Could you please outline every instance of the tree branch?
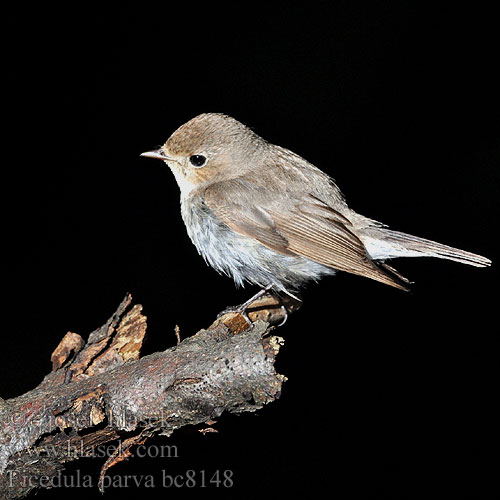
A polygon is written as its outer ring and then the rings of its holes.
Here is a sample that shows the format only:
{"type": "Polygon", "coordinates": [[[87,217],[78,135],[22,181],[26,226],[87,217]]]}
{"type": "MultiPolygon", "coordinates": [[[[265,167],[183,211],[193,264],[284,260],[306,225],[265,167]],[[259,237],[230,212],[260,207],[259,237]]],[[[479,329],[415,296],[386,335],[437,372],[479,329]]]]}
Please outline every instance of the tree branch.
{"type": "Polygon", "coordinates": [[[273,296],[265,296],[253,304],[247,313],[254,324],[249,330],[243,316],[233,313],[224,315],[209,327],[184,340],[168,350],[139,358],[146,329],[146,319],[139,304],[131,307],[131,297],[127,296],[105,325],[91,333],[86,343],[77,333],[68,332],[51,356],[53,369],[36,388],[21,396],[5,401],[0,399],[0,497],[8,499],[22,498],[32,490],[46,485],[48,479],[60,473],[66,463],[84,456],[91,456],[96,447],[118,439],[122,442],[119,451],[107,459],[101,470],[100,483],[107,469],[127,457],[132,446],[143,443],[156,434],[169,435],[176,429],[186,425],[210,424],[225,412],[239,413],[257,410],[279,397],[284,377],[275,372],[274,363],[282,339],[268,335],[273,326],[283,321],[284,312],[273,296]]]}

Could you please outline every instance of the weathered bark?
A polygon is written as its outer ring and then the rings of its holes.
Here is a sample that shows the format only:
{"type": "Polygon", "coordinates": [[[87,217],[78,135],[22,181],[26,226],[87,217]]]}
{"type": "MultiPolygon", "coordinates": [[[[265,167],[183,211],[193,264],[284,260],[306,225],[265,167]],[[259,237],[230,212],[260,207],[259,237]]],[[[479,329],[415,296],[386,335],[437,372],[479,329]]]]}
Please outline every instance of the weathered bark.
{"type": "Polygon", "coordinates": [[[39,482],[60,473],[66,463],[84,456],[92,456],[95,447],[120,439],[121,447],[102,466],[101,481],[108,468],[127,457],[132,446],[142,443],[156,434],[169,435],[176,429],[189,424],[209,426],[225,411],[236,412],[255,411],[279,397],[284,377],[275,372],[274,363],[282,339],[269,335],[272,326],[283,321],[284,313],[273,297],[266,296],[254,303],[248,313],[254,324],[250,329],[243,317],[234,313],[225,314],[209,327],[184,340],[168,350],[139,358],[141,346],[146,330],[146,319],[142,314],[140,305],[130,306],[132,297],[128,296],[104,326],[92,332],[86,342],[76,333],[67,333],[52,355],[53,369],[36,389],[8,401],[0,400],[0,498],[12,499],[26,496],[32,490],[44,485],[39,482]]]}

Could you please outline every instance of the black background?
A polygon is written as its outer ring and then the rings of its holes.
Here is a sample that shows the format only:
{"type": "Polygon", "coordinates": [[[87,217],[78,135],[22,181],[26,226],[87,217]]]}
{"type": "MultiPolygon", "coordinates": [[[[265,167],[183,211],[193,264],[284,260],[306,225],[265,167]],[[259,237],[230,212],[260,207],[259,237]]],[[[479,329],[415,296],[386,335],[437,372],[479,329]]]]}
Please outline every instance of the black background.
{"type": "MultiPolygon", "coordinates": [[[[499,41],[496,13],[483,7],[441,7],[405,2],[309,2],[307,6],[240,4],[227,5],[127,2],[79,3],[68,6],[20,4],[4,13],[4,81],[3,211],[4,287],[1,394],[6,399],[32,389],[50,369],[50,353],[67,330],[85,335],[105,322],[128,291],[143,306],[149,322],[145,354],[175,345],[174,324],[184,337],[207,325],[224,306],[243,302],[255,289],[235,290],[231,281],[207,267],[189,241],[180,217],[178,189],[170,172],[160,163],[138,155],[159,145],[181,124],[201,112],[225,112],[248,124],[267,140],[290,148],[334,176],[354,210],[399,229],[488,256],[497,261],[500,111],[497,73],[499,41]]],[[[111,475],[152,474],[160,484],[162,474],[184,474],[187,470],[234,471],[234,488],[108,488],[105,499],[131,494],[152,498],[213,493],[255,498],[264,491],[278,494],[327,492],[340,498],[439,495],[490,497],[498,493],[498,360],[496,268],[478,269],[436,259],[397,260],[396,267],[416,283],[409,294],[349,274],[326,279],[304,291],[304,305],[278,332],[287,339],[276,366],[288,378],[281,399],[254,415],[223,415],[217,424],[218,434],[203,436],[194,429],[183,429],[154,443],[178,445],[178,459],[133,459],[110,470],[111,475]]],[[[71,464],[66,474],[98,474],[100,460],[71,464]]],[[[66,498],[69,490],[40,491],[37,498],[66,498]]],[[[100,498],[96,489],[73,488],[69,494],[100,498]]]]}

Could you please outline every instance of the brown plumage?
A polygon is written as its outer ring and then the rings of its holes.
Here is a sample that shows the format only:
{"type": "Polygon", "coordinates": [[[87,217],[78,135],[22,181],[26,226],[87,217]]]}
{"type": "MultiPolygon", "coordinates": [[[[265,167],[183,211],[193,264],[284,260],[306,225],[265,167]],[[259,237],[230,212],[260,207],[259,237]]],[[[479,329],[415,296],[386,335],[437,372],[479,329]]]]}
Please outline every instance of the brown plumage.
{"type": "Polygon", "coordinates": [[[301,256],[337,270],[348,272],[373,279],[398,288],[405,289],[400,276],[396,276],[370,259],[362,242],[353,232],[352,223],[341,214],[314,196],[306,192],[297,192],[294,197],[288,198],[288,203],[277,205],[264,187],[257,189],[257,185],[238,180],[231,180],[210,185],[203,192],[203,197],[208,208],[223,222],[235,232],[255,239],[267,247],[283,255],[301,256]],[[234,191],[239,194],[236,200],[233,195],[234,191]]]}

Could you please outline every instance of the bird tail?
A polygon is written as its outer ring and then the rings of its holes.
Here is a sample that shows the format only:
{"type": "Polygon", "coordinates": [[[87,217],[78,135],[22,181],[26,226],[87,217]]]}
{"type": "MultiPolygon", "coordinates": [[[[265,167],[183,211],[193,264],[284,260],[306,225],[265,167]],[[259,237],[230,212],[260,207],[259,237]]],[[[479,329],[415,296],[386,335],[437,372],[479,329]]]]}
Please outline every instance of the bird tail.
{"type": "Polygon", "coordinates": [[[388,229],[384,227],[378,227],[376,228],[369,228],[362,239],[368,252],[373,259],[379,259],[383,260],[388,258],[403,257],[435,257],[454,261],[478,267],[486,267],[491,265],[491,260],[483,256],[408,234],[388,229]]]}

